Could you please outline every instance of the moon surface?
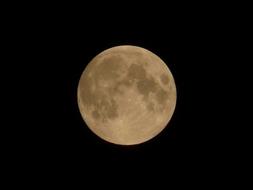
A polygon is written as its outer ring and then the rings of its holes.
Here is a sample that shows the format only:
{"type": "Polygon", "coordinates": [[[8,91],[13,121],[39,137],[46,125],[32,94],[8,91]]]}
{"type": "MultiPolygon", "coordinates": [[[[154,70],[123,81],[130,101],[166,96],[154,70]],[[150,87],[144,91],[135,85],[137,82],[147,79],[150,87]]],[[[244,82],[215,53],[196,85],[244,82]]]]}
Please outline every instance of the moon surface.
{"type": "Polygon", "coordinates": [[[92,59],[83,72],[79,81],[77,93],[78,106],[82,117],[91,131],[101,138],[112,143],[122,145],[132,145],[142,143],[151,139],[161,132],[168,124],[174,112],[176,104],[176,86],[172,74],[166,64],[156,55],[148,50],[140,47],[128,45],[123,45],[110,48],[102,52],[92,59]]]}

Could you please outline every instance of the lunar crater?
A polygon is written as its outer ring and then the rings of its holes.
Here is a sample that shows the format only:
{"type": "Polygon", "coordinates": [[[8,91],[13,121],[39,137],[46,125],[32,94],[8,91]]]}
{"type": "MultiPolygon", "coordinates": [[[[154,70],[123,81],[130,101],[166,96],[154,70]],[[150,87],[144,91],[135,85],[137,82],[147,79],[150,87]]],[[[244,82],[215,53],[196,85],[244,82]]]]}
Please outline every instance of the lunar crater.
{"type": "Polygon", "coordinates": [[[161,76],[160,74],[160,79],[163,84],[165,85],[169,84],[170,80],[169,76],[167,76],[164,72],[161,76]]]}

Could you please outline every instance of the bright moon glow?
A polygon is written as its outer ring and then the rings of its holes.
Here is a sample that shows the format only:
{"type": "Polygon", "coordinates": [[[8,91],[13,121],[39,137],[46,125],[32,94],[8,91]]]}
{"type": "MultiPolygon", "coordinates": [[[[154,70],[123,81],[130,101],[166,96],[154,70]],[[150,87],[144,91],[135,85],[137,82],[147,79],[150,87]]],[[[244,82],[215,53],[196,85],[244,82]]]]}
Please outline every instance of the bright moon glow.
{"type": "Polygon", "coordinates": [[[124,46],[117,46],[106,50],[94,57],[87,66],[81,76],[78,87],[78,104],[80,112],[87,126],[99,137],[111,143],[123,145],[130,145],[142,143],[149,140],[157,135],[166,127],[172,116],[176,105],[176,86],[172,75],[166,64],[157,56],[151,52],[143,48],[135,46],[126,45],[124,46]]]}

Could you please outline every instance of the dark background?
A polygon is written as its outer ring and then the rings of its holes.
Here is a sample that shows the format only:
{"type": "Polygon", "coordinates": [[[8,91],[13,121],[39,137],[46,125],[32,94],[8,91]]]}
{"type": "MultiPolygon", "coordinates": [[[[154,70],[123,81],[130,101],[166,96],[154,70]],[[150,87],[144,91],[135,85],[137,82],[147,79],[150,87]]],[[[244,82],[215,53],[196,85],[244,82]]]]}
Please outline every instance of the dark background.
{"type": "Polygon", "coordinates": [[[39,96],[42,106],[38,121],[42,121],[41,132],[45,135],[41,141],[41,146],[48,162],[57,164],[61,161],[70,167],[96,167],[105,165],[109,168],[128,167],[133,169],[140,165],[157,168],[170,168],[181,162],[188,162],[190,158],[199,160],[199,156],[204,156],[199,152],[204,152],[200,139],[205,139],[211,121],[206,121],[210,110],[206,111],[211,104],[210,99],[206,100],[206,85],[203,81],[209,73],[209,60],[204,56],[199,39],[201,34],[197,31],[184,32],[189,28],[170,24],[169,21],[161,25],[147,21],[143,23],[136,22],[135,18],[125,21],[113,21],[108,23],[102,19],[88,23],[77,23],[73,20],[57,23],[52,34],[48,33],[45,37],[47,44],[41,41],[45,57],[40,57],[44,60],[36,67],[38,72],[36,78],[39,77],[39,96]],[[116,146],[105,142],[96,137],[85,125],[79,113],[77,105],[77,88],[79,79],[85,67],[93,57],[105,49],[121,44],[128,44],[140,46],[146,48],[160,56],[168,65],[174,75],[177,87],[178,98],[175,113],[168,127],[156,138],[142,145],[129,147],[116,146]]]}
{"type": "Polygon", "coordinates": [[[18,101],[16,96],[13,102],[19,105],[19,113],[18,118],[10,120],[18,123],[10,141],[14,155],[10,159],[19,172],[25,170],[32,175],[45,173],[47,177],[52,179],[86,175],[92,178],[110,178],[110,173],[117,177],[129,180],[129,175],[137,181],[141,178],[151,179],[156,177],[161,180],[163,175],[167,181],[170,175],[178,177],[184,176],[206,178],[203,174],[215,172],[220,176],[227,168],[227,159],[226,154],[231,148],[223,132],[227,129],[225,118],[227,113],[224,108],[229,104],[229,95],[222,93],[229,88],[230,80],[227,76],[228,70],[224,55],[226,46],[230,44],[226,28],[227,20],[222,17],[216,18],[212,12],[205,9],[196,12],[186,6],[178,11],[167,5],[157,7],[152,5],[150,9],[144,7],[136,8],[120,5],[123,9],[105,8],[100,4],[101,10],[92,6],[82,6],[80,10],[65,7],[50,6],[43,10],[35,9],[15,17],[13,22],[9,23],[13,28],[9,30],[13,43],[12,47],[19,53],[13,53],[15,58],[15,68],[11,72],[17,77],[12,83],[17,86],[15,93],[19,92],[18,101]],[[108,143],[95,136],[86,126],[79,112],[77,104],[77,88],[79,79],[85,67],[93,57],[102,51],[110,47],[125,44],[140,46],[153,52],[163,59],[170,69],[174,77],[177,88],[177,103],[175,112],[167,128],[155,138],[143,144],[135,146],[119,146],[108,143]]]}

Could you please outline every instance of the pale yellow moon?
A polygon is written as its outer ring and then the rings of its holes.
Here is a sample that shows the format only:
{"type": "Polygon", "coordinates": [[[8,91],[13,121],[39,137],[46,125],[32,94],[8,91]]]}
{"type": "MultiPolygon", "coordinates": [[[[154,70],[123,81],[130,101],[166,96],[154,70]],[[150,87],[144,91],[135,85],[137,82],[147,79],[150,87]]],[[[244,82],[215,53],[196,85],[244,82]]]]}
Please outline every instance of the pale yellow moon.
{"type": "Polygon", "coordinates": [[[92,59],[85,69],[80,78],[78,86],[77,95],[79,109],[83,119],[92,132],[101,138],[111,143],[123,145],[130,145],[139,144],[149,140],[161,132],[168,124],[174,112],[176,104],[176,86],[172,74],[166,64],[156,55],[148,50],[140,47],[127,45],[123,45],[110,48],[102,52],[92,59]]]}

